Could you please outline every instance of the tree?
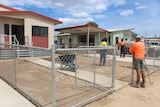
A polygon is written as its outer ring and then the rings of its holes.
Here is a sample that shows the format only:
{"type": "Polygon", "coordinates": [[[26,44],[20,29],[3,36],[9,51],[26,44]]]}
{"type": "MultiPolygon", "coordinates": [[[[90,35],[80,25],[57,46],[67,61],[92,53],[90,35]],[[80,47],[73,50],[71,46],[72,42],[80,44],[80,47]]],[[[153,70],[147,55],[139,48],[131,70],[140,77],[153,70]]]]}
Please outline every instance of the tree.
{"type": "Polygon", "coordinates": [[[94,22],[89,22],[86,24],[98,27],[98,26],[99,25],[94,22]]]}

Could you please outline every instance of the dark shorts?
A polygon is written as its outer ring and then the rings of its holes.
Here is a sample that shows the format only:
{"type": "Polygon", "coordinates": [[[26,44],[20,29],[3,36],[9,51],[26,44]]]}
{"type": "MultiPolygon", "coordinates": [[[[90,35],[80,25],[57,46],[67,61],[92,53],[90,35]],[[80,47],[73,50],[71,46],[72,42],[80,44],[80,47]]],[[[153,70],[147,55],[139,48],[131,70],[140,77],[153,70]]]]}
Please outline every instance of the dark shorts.
{"type": "Polygon", "coordinates": [[[144,59],[134,59],[134,69],[137,70],[144,70],[145,68],[145,66],[144,59]]]}

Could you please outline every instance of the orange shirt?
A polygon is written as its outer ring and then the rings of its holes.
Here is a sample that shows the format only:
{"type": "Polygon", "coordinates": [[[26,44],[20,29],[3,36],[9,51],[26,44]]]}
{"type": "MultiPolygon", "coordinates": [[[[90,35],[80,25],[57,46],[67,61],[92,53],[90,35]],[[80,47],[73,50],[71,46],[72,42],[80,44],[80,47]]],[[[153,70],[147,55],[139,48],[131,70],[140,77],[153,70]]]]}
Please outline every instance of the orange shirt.
{"type": "Polygon", "coordinates": [[[121,46],[125,45],[125,42],[124,41],[120,41],[119,44],[121,46]]]}
{"type": "Polygon", "coordinates": [[[134,57],[135,59],[140,58],[144,58],[145,54],[146,54],[145,47],[144,43],[142,42],[135,42],[131,47],[129,50],[130,53],[134,53],[134,57]]]}

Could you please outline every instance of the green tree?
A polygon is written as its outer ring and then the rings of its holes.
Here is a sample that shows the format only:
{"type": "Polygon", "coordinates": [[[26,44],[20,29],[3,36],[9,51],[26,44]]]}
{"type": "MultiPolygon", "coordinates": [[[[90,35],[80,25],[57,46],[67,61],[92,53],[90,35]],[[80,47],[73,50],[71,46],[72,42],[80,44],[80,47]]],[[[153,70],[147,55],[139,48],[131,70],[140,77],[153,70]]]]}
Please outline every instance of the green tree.
{"type": "Polygon", "coordinates": [[[98,27],[98,26],[99,25],[94,22],[89,22],[86,24],[98,27]]]}

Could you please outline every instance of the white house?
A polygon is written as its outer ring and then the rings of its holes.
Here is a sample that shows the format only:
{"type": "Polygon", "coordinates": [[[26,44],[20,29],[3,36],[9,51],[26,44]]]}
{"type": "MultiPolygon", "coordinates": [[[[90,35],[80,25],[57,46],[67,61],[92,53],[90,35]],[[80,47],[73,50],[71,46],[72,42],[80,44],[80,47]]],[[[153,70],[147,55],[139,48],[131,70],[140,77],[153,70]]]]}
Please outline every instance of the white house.
{"type": "Polygon", "coordinates": [[[91,25],[87,24],[85,25],[75,26],[71,27],[63,28],[56,29],[54,30],[60,32],[58,36],[57,35],[58,41],[58,45],[62,47],[74,47],[83,46],[81,45],[86,46],[95,46],[100,44],[101,40],[101,39],[106,38],[107,38],[108,31],[104,29],[96,27],[97,26],[93,26],[91,25]]]}
{"type": "Polygon", "coordinates": [[[130,31],[134,29],[135,28],[131,28],[117,29],[107,30],[93,26],[89,25],[85,25],[76,26],[63,28],[57,29],[54,30],[60,32],[57,36],[58,42],[58,46],[65,47],[75,47],[83,45],[86,46],[99,46],[100,43],[103,38],[107,38],[108,40],[108,45],[116,45],[123,37],[126,42],[133,41],[137,34],[132,31],[130,31]]]}
{"type": "Polygon", "coordinates": [[[133,30],[135,29],[133,28],[123,28],[119,29],[114,29],[108,30],[108,35],[110,42],[108,42],[112,45],[118,44],[122,38],[123,38],[125,42],[127,42],[134,41],[137,34],[132,31],[133,30]]]}
{"type": "Polygon", "coordinates": [[[4,43],[8,42],[11,43],[13,42],[13,38],[10,36],[7,35],[15,35],[20,45],[30,45],[47,48],[50,48],[51,46],[54,42],[54,26],[58,24],[61,24],[62,22],[57,20],[40,14],[30,11],[23,11],[19,10],[0,4],[0,43],[4,43]]]}

